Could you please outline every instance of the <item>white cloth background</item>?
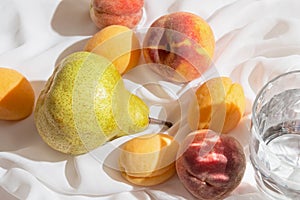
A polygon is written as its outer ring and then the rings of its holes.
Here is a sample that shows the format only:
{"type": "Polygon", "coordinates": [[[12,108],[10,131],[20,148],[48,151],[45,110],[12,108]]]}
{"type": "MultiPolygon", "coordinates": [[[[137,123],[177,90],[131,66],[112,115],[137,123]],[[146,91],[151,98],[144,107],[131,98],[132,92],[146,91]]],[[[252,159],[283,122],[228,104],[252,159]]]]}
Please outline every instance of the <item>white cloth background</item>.
{"type": "MultiPolygon", "coordinates": [[[[229,133],[239,139],[245,149],[248,160],[246,172],[241,184],[227,199],[260,199],[253,176],[253,170],[248,157],[249,129],[252,103],[258,91],[268,80],[281,73],[300,68],[300,1],[295,0],[164,0],[145,0],[145,8],[146,14],[137,31],[144,27],[148,27],[155,19],[164,14],[177,11],[189,11],[197,14],[207,20],[214,32],[216,40],[216,51],[214,59],[216,73],[210,76],[222,75],[230,77],[243,86],[247,99],[247,107],[245,116],[237,127],[229,133]]],[[[186,199],[192,199],[191,195],[186,191],[176,176],[164,183],[153,187],[146,188],[133,186],[124,181],[118,172],[113,169],[116,165],[118,152],[113,149],[130,137],[124,137],[109,143],[87,154],[75,157],[62,154],[51,149],[41,140],[35,128],[33,115],[24,120],[16,122],[0,121],[0,199],[105,199],[157,199],[161,200],[186,199]]],[[[31,81],[37,96],[58,62],[67,55],[73,52],[81,50],[87,39],[98,31],[89,17],[89,0],[0,0],[0,66],[16,69],[23,74],[31,81]]],[[[124,76],[126,86],[146,101],[151,106],[151,114],[175,122],[175,126],[168,131],[173,135],[177,132],[185,133],[187,129],[183,123],[186,118],[186,106],[190,93],[184,93],[189,86],[193,87],[202,81],[198,79],[187,86],[173,85],[163,81],[155,81],[158,75],[152,74],[151,79],[146,79],[150,75],[144,76],[144,67],[139,67],[124,76]]],[[[152,125],[142,133],[160,131],[160,127],[152,125]]]]}

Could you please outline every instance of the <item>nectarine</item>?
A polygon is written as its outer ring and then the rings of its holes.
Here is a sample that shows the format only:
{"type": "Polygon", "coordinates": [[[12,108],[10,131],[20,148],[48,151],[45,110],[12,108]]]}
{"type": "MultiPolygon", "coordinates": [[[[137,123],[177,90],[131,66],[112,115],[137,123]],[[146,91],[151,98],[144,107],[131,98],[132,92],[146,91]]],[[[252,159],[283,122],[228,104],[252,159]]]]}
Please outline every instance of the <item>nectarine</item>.
{"type": "Polygon", "coordinates": [[[210,130],[199,130],[201,131],[196,131],[188,135],[184,140],[178,153],[178,158],[176,161],[176,168],[179,179],[187,190],[197,198],[203,200],[216,200],[223,199],[231,193],[240,183],[244,175],[246,164],[246,158],[241,144],[233,137],[228,135],[218,134],[210,130]]]}
{"type": "Polygon", "coordinates": [[[177,82],[187,82],[195,79],[201,76],[206,70],[210,68],[214,52],[215,44],[214,36],[211,28],[205,20],[194,14],[186,12],[175,12],[161,17],[154,21],[145,36],[143,44],[143,52],[146,63],[155,63],[150,65],[153,70],[166,78],[166,79],[177,82]]]}
{"type": "Polygon", "coordinates": [[[101,29],[107,26],[112,25],[122,25],[126,26],[130,28],[134,28],[140,21],[142,17],[143,13],[142,9],[144,4],[144,0],[92,0],[91,4],[90,13],[91,18],[97,27],[101,29]]]}

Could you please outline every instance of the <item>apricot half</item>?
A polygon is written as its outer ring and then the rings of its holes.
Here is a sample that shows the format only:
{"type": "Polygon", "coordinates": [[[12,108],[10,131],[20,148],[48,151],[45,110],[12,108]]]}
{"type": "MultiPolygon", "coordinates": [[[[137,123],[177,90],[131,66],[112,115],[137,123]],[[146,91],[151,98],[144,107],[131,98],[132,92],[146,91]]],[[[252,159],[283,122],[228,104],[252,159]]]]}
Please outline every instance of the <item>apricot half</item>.
{"type": "Polygon", "coordinates": [[[0,68],[0,120],[18,120],[23,119],[30,115],[33,111],[34,103],[35,98],[33,89],[29,81],[20,73],[15,70],[7,68],[0,68]]]}
{"type": "Polygon", "coordinates": [[[176,172],[175,168],[175,164],[176,156],[179,145],[174,139],[173,137],[162,133],[157,134],[149,134],[137,137],[132,139],[128,141],[121,147],[122,151],[119,160],[120,168],[122,176],[127,180],[135,185],[148,186],[156,185],[166,181],[173,176],[176,172]]]}

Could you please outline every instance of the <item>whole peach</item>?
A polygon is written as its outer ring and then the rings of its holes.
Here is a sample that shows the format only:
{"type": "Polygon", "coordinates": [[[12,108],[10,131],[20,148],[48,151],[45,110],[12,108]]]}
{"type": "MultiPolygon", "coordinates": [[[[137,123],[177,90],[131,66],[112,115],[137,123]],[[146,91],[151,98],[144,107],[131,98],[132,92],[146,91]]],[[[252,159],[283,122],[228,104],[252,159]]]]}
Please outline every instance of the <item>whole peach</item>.
{"type": "Polygon", "coordinates": [[[191,101],[188,118],[192,130],[199,129],[210,129],[216,132],[227,133],[236,127],[243,116],[245,110],[246,100],[245,95],[243,89],[241,85],[232,81],[229,77],[217,77],[209,80],[204,83],[197,89],[195,93],[197,98],[196,102],[191,101]]]}
{"type": "Polygon", "coordinates": [[[105,57],[113,63],[121,75],[122,75],[134,67],[137,66],[139,61],[141,52],[140,48],[140,44],[138,39],[134,31],[125,26],[119,25],[111,25],[102,29],[91,37],[87,42],[84,48],[85,52],[86,51],[92,52],[105,57]]]}
{"type": "Polygon", "coordinates": [[[190,193],[199,199],[208,200],[215,200],[222,199],[229,195],[240,183],[244,175],[246,164],[246,159],[241,144],[233,137],[228,135],[218,134],[210,130],[201,130],[192,133],[187,136],[182,144],[178,153],[179,158],[176,161],[176,168],[179,179],[190,193]]]}
{"type": "Polygon", "coordinates": [[[144,0],[92,0],[91,2],[90,15],[92,20],[98,28],[102,29],[103,28],[110,25],[121,25],[126,26],[130,28],[134,28],[141,20],[143,14],[142,9],[144,4],[144,0]]]}
{"type": "Polygon", "coordinates": [[[175,12],[161,17],[154,21],[146,34],[143,44],[143,52],[146,63],[155,63],[154,65],[150,65],[152,69],[169,80],[176,82],[187,82],[195,79],[201,76],[211,65],[211,60],[214,54],[215,42],[214,36],[211,28],[205,20],[194,14],[186,12],[175,12]]]}
{"type": "Polygon", "coordinates": [[[10,68],[0,67],[0,120],[19,120],[23,119],[27,117],[32,113],[34,106],[35,100],[35,96],[33,88],[31,84],[27,78],[21,73],[15,70],[10,68]]]}

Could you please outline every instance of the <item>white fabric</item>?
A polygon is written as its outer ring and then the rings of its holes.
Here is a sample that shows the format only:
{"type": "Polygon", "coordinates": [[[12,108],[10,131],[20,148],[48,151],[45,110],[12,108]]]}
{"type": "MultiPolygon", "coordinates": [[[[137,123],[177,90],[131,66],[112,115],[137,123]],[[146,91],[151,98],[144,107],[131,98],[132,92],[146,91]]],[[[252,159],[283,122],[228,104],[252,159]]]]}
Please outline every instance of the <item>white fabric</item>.
{"type": "MultiPolygon", "coordinates": [[[[249,160],[248,148],[251,107],[256,94],[265,83],[276,75],[295,69],[300,69],[300,1],[295,0],[163,0],[145,0],[145,14],[143,20],[136,31],[148,27],[155,19],[164,14],[177,11],[189,11],[197,14],[207,20],[214,32],[216,40],[216,51],[214,59],[216,73],[207,75],[206,79],[213,76],[229,76],[243,86],[247,99],[246,114],[237,127],[229,133],[239,139],[245,149],[248,162],[245,175],[239,187],[232,193],[228,200],[242,199],[247,200],[253,199],[257,200],[262,198],[256,188],[253,170],[249,160]]],[[[26,119],[18,122],[12,122],[0,121],[0,187],[0,195],[1,199],[89,199],[157,199],[161,200],[188,199],[194,198],[184,188],[176,176],[163,184],[148,188],[132,186],[125,181],[116,170],[118,152],[116,147],[133,136],[120,138],[101,147],[87,154],[75,157],[62,154],[51,149],[41,140],[35,128],[32,115],[26,119]]],[[[94,25],[89,17],[89,0],[0,0],[0,66],[17,69],[31,81],[37,96],[58,62],[68,54],[82,49],[87,39],[98,30],[94,25]]],[[[202,79],[197,80],[187,85],[177,85],[157,80],[158,76],[150,72],[145,73],[145,68],[141,65],[124,76],[126,87],[144,99],[151,106],[151,115],[170,120],[176,123],[168,132],[180,141],[188,131],[186,120],[187,103],[191,95],[187,89],[201,83],[202,79]]],[[[141,134],[162,131],[159,126],[152,125],[141,134]]]]}

